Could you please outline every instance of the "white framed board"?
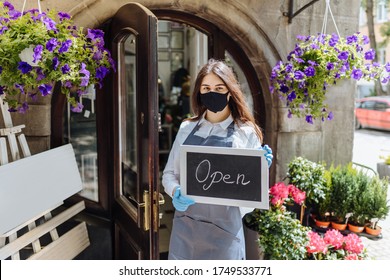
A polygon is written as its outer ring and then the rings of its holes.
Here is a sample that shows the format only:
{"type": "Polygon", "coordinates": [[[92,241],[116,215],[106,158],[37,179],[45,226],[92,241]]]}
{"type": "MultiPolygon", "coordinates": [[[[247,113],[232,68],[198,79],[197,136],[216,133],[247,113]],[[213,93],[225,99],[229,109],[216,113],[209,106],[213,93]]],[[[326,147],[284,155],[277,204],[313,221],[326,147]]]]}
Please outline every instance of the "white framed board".
{"type": "Polygon", "coordinates": [[[180,148],[180,184],[183,195],[193,198],[198,203],[202,203],[246,207],[251,207],[261,209],[269,209],[269,171],[264,150],[256,149],[246,149],[202,146],[182,145],[180,148]]]}

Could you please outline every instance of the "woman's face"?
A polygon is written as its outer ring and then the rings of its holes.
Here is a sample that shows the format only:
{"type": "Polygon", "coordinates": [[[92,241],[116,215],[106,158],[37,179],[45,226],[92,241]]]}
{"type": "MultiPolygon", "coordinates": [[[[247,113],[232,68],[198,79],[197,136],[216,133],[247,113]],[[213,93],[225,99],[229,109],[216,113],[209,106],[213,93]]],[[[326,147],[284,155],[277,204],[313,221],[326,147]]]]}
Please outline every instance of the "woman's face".
{"type": "Polygon", "coordinates": [[[203,94],[210,92],[210,91],[215,92],[222,94],[226,94],[228,93],[228,89],[224,82],[218,76],[213,73],[210,73],[205,76],[202,81],[200,88],[200,93],[203,94]]]}

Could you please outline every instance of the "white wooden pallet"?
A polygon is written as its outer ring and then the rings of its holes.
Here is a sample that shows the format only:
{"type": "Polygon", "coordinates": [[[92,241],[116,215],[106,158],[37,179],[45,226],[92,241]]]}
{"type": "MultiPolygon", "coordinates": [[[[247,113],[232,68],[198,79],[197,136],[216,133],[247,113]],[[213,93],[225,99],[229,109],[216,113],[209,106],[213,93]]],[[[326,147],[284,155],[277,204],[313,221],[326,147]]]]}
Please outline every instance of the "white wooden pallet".
{"type": "Polygon", "coordinates": [[[63,200],[78,192],[83,188],[73,149],[70,144],[32,156],[25,137],[21,132],[24,125],[13,127],[7,104],[0,98],[0,107],[6,128],[0,128],[0,259],[21,259],[20,250],[31,251],[28,255],[27,259],[72,259],[85,249],[90,243],[85,222],[81,223],[61,236],[58,235],[57,227],[64,223],[83,210],[86,206],[82,201],[52,217],[52,210],[63,204],[63,200]],[[9,163],[8,156],[8,148],[13,161],[9,163]],[[23,159],[20,154],[19,145],[22,151],[23,159]],[[47,242],[49,233],[51,242],[47,242]],[[43,241],[47,246],[42,246],[43,241]]]}

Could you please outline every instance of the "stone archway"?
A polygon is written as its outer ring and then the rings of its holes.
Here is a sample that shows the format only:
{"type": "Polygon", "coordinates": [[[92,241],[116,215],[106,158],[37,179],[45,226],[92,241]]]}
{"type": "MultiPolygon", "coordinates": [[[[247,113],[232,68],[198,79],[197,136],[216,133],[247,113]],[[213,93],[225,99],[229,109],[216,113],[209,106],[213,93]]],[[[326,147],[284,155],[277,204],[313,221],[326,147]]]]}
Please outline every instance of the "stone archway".
{"type": "MultiPolygon", "coordinates": [[[[262,128],[265,135],[265,142],[273,148],[276,155],[278,118],[276,112],[278,109],[278,100],[269,94],[269,75],[271,68],[280,58],[276,49],[271,40],[249,12],[249,8],[238,4],[234,1],[222,7],[215,1],[198,1],[195,3],[187,3],[188,1],[174,1],[176,2],[162,0],[158,1],[149,1],[139,0],[138,2],[143,5],[152,10],[166,10],[194,15],[210,22],[236,42],[245,54],[248,60],[252,65],[261,87],[261,92],[253,93],[254,98],[261,99],[262,107],[265,112],[259,112],[264,115],[265,121],[262,128]]],[[[117,1],[114,3],[109,0],[103,0],[101,1],[84,1],[78,5],[71,8],[69,11],[72,15],[77,25],[87,27],[95,27],[100,25],[110,19],[120,7],[130,1],[117,1]]],[[[276,164],[271,167],[271,182],[275,176],[276,164]]]]}

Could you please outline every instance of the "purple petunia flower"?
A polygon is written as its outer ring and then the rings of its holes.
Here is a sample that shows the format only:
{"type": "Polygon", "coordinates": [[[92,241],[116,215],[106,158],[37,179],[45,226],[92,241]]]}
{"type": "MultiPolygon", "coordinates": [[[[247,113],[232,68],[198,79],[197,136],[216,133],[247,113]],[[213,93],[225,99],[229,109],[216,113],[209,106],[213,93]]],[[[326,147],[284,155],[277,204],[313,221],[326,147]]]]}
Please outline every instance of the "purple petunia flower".
{"type": "Polygon", "coordinates": [[[320,47],[316,44],[312,43],[314,44],[311,44],[311,48],[314,49],[320,49],[320,47]]]}
{"type": "Polygon", "coordinates": [[[288,118],[292,118],[292,114],[291,110],[288,110],[288,115],[287,116],[288,118]]]}
{"type": "Polygon", "coordinates": [[[40,60],[41,60],[42,57],[43,47],[42,45],[38,45],[34,48],[33,52],[34,50],[33,58],[33,62],[35,63],[40,60]]]}
{"type": "Polygon", "coordinates": [[[46,96],[52,93],[52,86],[48,84],[43,84],[38,87],[38,88],[42,95],[42,96],[46,96]]]}
{"type": "Polygon", "coordinates": [[[342,51],[338,56],[339,59],[342,60],[347,60],[349,55],[348,51],[342,51]]]}
{"type": "Polygon", "coordinates": [[[53,38],[51,38],[46,44],[46,48],[49,52],[53,52],[58,45],[58,43],[57,39],[53,38]]]}
{"type": "Polygon", "coordinates": [[[4,32],[4,31],[8,30],[8,27],[6,26],[2,26],[0,29],[0,34],[3,34],[4,32]]]}
{"type": "Polygon", "coordinates": [[[287,86],[283,85],[280,87],[280,91],[283,93],[287,93],[289,90],[289,88],[287,86]]]}
{"type": "Polygon", "coordinates": [[[274,86],[270,85],[272,86],[269,86],[269,90],[272,94],[276,91],[275,90],[274,86]]]}
{"type": "Polygon", "coordinates": [[[313,119],[312,115],[306,115],[305,119],[307,123],[313,124],[313,119]]]}
{"type": "Polygon", "coordinates": [[[36,80],[39,81],[45,78],[46,76],[44,74],[42,69],[38,67],[39,68],[36,68],[37,77],[36,80]]]}
{"type": "Polygon", "coordinates": [[[59,50],[59,53],[67,52],[72,44],[72,40],[69,39],[64,42],[62,44],[59,50]]]}
{"type": "Polygon", "coordinates": [[[370,43],[370,40],[368,36],[367,35],[363,35],[363,44],[365,45],[370,43]]]}
{"type": "Polygon", "coordinates": [[[80,113],[81,111],[82,113],[83,106],[84,108],[83,104],[82,104],[78,102],[76,107],[71,106],[71,110],[74,112],[80,113]]]}
{"type": "Polygon", "coordinates": [[[292,102],[295,98],[296,100],[296,95],[295,91],[293,91],[287,96],[287,100],[290,102],[292,102]]]}
{"type": "Polygon", "coordinates": [[[327,119],[328,120],[332,120],[333,118],[333,112],[329,112],[327,119]]]}
{"type": "Polygon", "coordinates": [[[63,12],[59,12],[58,14],[59,18],[61,21],[65,19],[70,19],[71,18],[69,14],[63,12]]]}
{"type": "Polygon", "coordinates": [[[287,64],[285,69],[287,73],[291,72],[293,68],[293,65],[289,63],[290,64],[287,64]]]}
{"type": "Polygon", "coordinates": [[[299,80],[303,80],[305,78],[305,74],[301,71],[298,70],[294,72],[294,78],[299,81],[299,80]]]}
{"type": "Polygon", "coordinates": [[[80,86],[87,86],[89,82],[90,74],[90,72],[86,69],[86,65],[87,64],[83,63],[81,65],[81,70],[79,71],[80,73],[85,75],[85,76],[81,78],[81,81],[80,86]]]}
{"type": "Polygon", "coordinates": [[[17,110],[18,112],[23,114],[26,113],[29,108],[28,104],[26,103],[28,102],[23,102],[22,106],[19,106],[17,110]]]}
{"type": "Polygon", "coordinates": [[[385,68],[386,72],[390,72],[390,63],[388,63],[390,62],[386,63],[385,68]]]}
{"type": "Polygon", "coordinates": [[[71,70],[68,64],[65,64],[65,65],[61,67],[61,70],[63,74],[65,74],[69,73],[70,69],[71,70]]]}
{"type": "Polygon", "coordinates": [[[3,6],[8,8],[10,10],[14,10],[14,7],[10,2],[6,1],[3,3],[3,6]]]}
{"type": "Polygon", "coordinates": [[[19,89],[22,94],[26,94],[25,93],[23,85],[19,84],[14,84],[15,88],[19,89]]]}
{"type": "Polygon", "coordinates": [[[98,79],[102,79],[108,74],[109,70],[109,69],[103,66],[101,66],[97,68],[96,73],[96,78],[98,79]]]}
{"type": "Polygon", "coordinates": [[[373,49],[368,50],[366,53],[365,51],[365,56],[364,56],[366,60],[373,60],[375,57],[375,50],[373,49]]]}
{"type": "Polygon", "coordinates": [[[84,76],[86,77],[81,77],[81,81],[80,86],[84,86],[84,87],[88,86],[89,82],[89,76],[84,76]]]}
{"type": "Polygon", "coordinates": [[[21,61],[22,62],[19,62],[18,66],[18,70],[19,70],[23,73],[21,74],[26,74],[32,70],[34,68],[26,62],[21,61]]]}
{"type": "Polygon", "coordinates": [[[69,81],[65,81],[67,82],[63,83],[63,87],[68,88],[72,88],[73,86],[73,84],[69,81]]]}
{"type": "Polygon", "coordinates": [[[354,69],[352,72],[352,78],[356,80],[360,80],[363,75],[363,74],[362,70],[358,69],[354,69]]]}
{"type": "Polygon", "coordinates": [[[352,44],[357,42],[358,41],[358,37],[355,35],[351,35],[353,36],[347,36],[346,40],[348,45],[352,45],[352,44]]]}
{"type": "Polygon", "coordinates": [[[8,13],[10,19],[14,20],[22,16],[22,13],[16,10],[10,10],[8,13]]]}
{"type": "Polygon", "coordinates": [[[102,51],[98,50],[96,51],[95,51],[92,58],[95,60],[97,60],[97,61],[102,59],[103,58],[103,54],[102,51]]]}
{"type": "Polygon", "coordinates": [[[52,66],[55,71],[57,69],[59,65],[59,61],[58,57],[54,57],[52,61],[52,66]]]}
{"type": "Polygon", "coordinates": [[[102,30],[96,29],[88,29],[88,32],[86,37],[92,40],[101,39],[103,39],[104,33],[102,30]]]}
{"type": "Polygon", "coordinates": [[[333,69],[334,69],[334,63],[330,62],[328,62],[326,66],[327,70],[329,70],[329,71],[333,69]]]}
{"type": "Polygon", "coordinates": [[[315,75],[316,71],[314,67],[310,66],[308,66],[304,71],[305,75],[309,77],[313,77],[315,75]]]}
{"type": "Polygon", "coordinates": [[[45,25],[47,30],[50,31],[50,30],[57,31],[56,24],[56,22],[50,18],[46,17],[45,18],[44,16],[43,21],[45,25]]]}

